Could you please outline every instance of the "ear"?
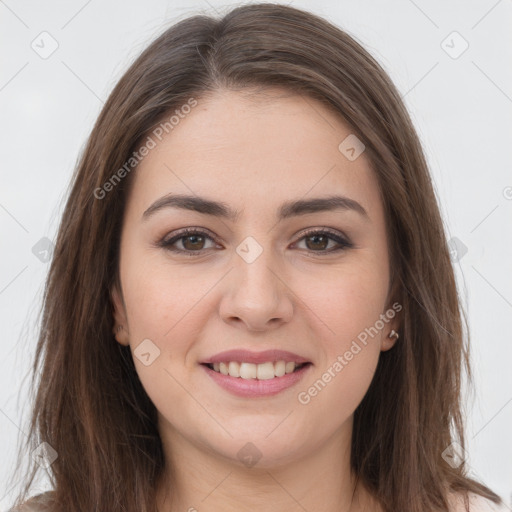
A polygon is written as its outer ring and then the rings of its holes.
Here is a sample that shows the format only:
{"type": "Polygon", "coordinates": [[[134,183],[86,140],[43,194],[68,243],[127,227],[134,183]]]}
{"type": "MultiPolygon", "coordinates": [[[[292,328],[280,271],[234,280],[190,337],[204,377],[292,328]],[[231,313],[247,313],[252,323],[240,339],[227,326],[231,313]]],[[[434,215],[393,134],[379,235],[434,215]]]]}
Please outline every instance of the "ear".
{"type": "Polygon", "coordinates": [[[389,296],[392,300],[393,298],[397,299],[388,301],[388,306],[384,314],[389,320],[384,329],[381,344],[381,351],[386,351],[391,349],[400,340],[401,330],[400,328],[403,324],[402,319],[403,313],[403,309],[400,290],[398,280],[395,279],[391,290],[389,296]],[[398,336],[394,335],[390,337],[393,332],[398,334],[398,336]]]}
{"type": "Polygon", "coordinates": [[[386,330],[384,331],[383,336],[381,343],[381,351],[387,351],[391,349],[399,339],[395,336],[390,337],[389,335],[394,331],[396,333],[398,332],[396,328],[394,330],[393,327],[388,326],[386,330]]]}
{"type": "Polygon", "coordinates": [[[129,344],[129,336],[127,320],[126,309],[122,298],[122,294],[118,289],[118,285],[114,284],[110,292],[111,299],[114,311],[114,322],[113,333],[116,339],[121,345],[128,346],[129,344]]]}

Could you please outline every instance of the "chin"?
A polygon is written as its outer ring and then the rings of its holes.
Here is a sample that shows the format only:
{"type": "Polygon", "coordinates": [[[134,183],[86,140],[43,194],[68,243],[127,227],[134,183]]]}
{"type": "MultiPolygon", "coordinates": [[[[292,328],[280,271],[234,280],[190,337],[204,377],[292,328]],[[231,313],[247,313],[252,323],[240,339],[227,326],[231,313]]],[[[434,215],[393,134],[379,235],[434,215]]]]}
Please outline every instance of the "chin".
{"type": "Polygon", "coordinates": [[[297,461],[304,456],[304,441],[290,436],[284,428],[281,436],[276,432],[269,435],[270,429],[263,433],[255,434],[253,428],[248,427],[247,430],[237,430],[233,438],[225,439],[221,445],[215,445],[210,443],[210,448],[219,455],[228,460],[230,464],[235,463],[242,467],[250,469],[268,469],[282,466],[297,461]]]}

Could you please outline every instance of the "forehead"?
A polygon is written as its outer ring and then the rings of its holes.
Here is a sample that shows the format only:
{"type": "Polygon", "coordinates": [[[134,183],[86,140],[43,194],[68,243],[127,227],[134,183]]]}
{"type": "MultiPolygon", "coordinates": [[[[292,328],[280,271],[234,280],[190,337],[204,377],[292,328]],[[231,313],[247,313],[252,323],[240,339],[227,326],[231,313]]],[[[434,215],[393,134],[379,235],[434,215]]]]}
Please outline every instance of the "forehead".
{"type": "Polygon", "coordinates": [[[257,92],[219,91],[208,97],[197,100],[197,105],[180,116],[177,121],[159,140],[153,137],[156,144],[143,159],[135,172],[131,205],[141,212],[154,200],[169,192],[174,192],[221,198],[241,211],[248,201],[262,206],[279,204],[291,198],[299,198],[309,194],[315,196],[339,193],[369,204],[369,210],[380,200],[376,179],[364,152],[354,160],[350,160],[338,148],[342,142],[353,135],[350,128],[341,118],[315,99],[280,89],[271,89],[257,92]]]}

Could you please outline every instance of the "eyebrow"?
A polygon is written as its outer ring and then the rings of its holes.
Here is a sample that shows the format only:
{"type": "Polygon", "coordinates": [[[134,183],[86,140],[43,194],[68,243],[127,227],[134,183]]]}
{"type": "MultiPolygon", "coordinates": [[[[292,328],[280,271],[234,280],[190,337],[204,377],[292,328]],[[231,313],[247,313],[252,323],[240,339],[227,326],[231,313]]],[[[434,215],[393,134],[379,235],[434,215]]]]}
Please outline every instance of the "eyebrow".
{"type": "MultiPolygon", "coordinates": [[[[224,203],[197,196],[176,194],[171,193],[162,197],[157,200],[148,208],[144,212],[142,216],[142,221],[146,220],[157,212],[167,208],[175,208],[193,211],[203,214],[226,219],[235,222],[240,218],[241,211],[232,209],[224,203]]],[[[338,210],[351,210],[357,212],[367,220],[370,220],[367,212],[361,204],[354,200],[343,196],[336,195],[327,197],[302,200],[288,201],[282,204],[278,211],[277,218],[281,221],[296,216],[319,212],[338,210]]]]}

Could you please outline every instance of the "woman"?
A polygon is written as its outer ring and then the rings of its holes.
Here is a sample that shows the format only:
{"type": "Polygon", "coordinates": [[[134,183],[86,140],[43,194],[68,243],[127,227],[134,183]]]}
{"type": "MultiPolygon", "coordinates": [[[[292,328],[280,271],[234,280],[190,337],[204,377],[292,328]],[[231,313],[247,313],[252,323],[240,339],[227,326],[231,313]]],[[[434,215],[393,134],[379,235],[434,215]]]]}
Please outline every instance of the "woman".
{"type": "Polygon", "coordinates": [[[236,8],[219,20],[197,15],[170,27],[138,58],[116,86],[99,117],[77,169],[59,233],[46,288],[43,323],[33,368],[42,369],[31,424],[32,447],[49,471],[54,490],[25,503],[31,479],[16,503],[20,510],[81,511],[315,510],[326,512],[495,510],[501,499],[487,487],[467,476],[460,392],[461,372],[469,367],[459,302],[442,222],[421,146],[398,92],[378,63],[352,38],[323,19],[294,8],[270,4],[255,4],[236,8]]]}

